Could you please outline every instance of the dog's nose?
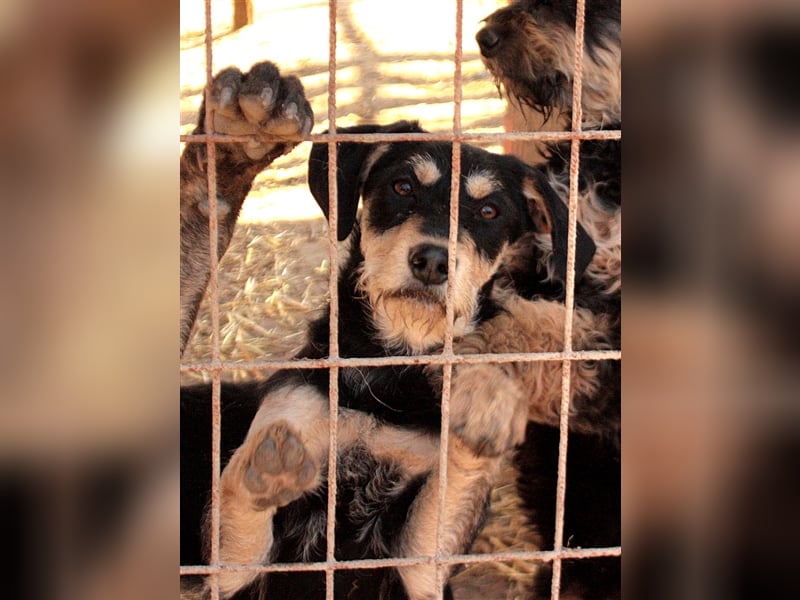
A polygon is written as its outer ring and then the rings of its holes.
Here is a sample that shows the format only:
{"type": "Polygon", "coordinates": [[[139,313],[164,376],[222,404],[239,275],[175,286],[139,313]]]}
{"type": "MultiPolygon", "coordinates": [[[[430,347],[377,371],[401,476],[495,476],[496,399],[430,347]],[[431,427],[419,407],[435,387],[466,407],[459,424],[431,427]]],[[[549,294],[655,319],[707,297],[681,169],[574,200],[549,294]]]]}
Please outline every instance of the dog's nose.
{"type": "Polygon", "coordinates": [[[484,57],[489,58],[496,54],[500,46],[501,38],[493,28],[486,27],[480,30],[476,36],[476,40],[479,46],[481,53],[484,57]]]}
{"type": "Polygon", "coordinates": [[[447,280],[448,272],[448,256],[447,249],[440,246],[428,244],[421,244],[411,249],[408,261],[412,272],[415,278],[426,285],[434,285],[443,283],[447,280]]]}

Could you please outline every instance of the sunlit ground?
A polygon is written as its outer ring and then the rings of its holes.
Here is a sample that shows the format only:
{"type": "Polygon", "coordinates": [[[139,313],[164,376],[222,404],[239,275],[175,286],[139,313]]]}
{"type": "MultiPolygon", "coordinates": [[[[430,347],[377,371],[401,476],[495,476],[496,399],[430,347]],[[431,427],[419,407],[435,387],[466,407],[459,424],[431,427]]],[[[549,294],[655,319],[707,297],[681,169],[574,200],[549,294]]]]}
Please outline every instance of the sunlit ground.
{"type": "MultiPolygon", "coordinates": [[[[403,119],[417,119],[429,131],[451,131],[454,112],[455,3],[411,0],[400,5],[379,0],[340,1],[337,19],[336,85],[337,127],[369,122],[387,123],[403,119]]],[[[328,128],[329,3],[285,0],[254,2],[254,23],[232,33],[232,2],[216,0],[212,2],[213,34],[213,72],[232,64],[246,71],[253,63],[266,59],[275,62],[283,72],[300,76],[316,117],[315,134],[328,128]]],[[[258,178],[242,212],[241,222],[319,218],[319,210],[306,189],[305,176],[309,144],[304,144],[276,162],[258,178]]],[[[483,0],[464,1],[463,24],[462,102],[461,107],[462,130],[474,132],[501,132],[504,104],[480,60],[474,37],[483,18],[503,2],[483,0]]],[[[181,134],[192,132],[206,79],[206,51],[204,47],[204,12],[202,0],[181,0],[181,134]]],[[[501,151],[498,144],[486,148],[501,151]]]]}

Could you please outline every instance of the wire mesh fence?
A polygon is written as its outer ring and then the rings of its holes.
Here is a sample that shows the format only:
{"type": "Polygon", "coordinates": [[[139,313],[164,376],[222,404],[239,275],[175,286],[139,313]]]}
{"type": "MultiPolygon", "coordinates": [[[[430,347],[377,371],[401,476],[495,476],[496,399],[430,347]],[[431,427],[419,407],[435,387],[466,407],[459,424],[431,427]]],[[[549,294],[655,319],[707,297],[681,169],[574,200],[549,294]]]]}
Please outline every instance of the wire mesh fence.
{"type": "MultiPolygon", "coordinates": [[[[565,547],[563,539],[567,445],[569,427],[570,375],[574,360],[620,360],[620,350],[576,350],[572,348],[579,165],[581,140],[620,139],[620,131],[581,130],[581,108],[583,45],[575,43],[572,123],[569,131],[499,132],[488,133],[465,130],[462,123],[464,42],[463,37],[463,0],[451,3],[456,46],[452,57],[452,112],[449,130],[430,133],[384,134],[337,133],[338,58],[340,1],[328,0],[327,134],[309,134],[298,141],[328,144],[329,218],[328,232],[330,325],[329,357],[317,360],[269,359],[246,361],[224,360],[220,351],[220,324],[217,237],[218,230],[215,156],[217,144],[239,143],[249,138],[214,133],[212,111],[206,113],[205,135],[181,134],[181,142],[205,142],[208,159],[208,199],[211,276],[208,287],[211,345],[210,358],[186,361],[181,364],[182,373],[201,373],[210,379],[212,391],[212,450],[211,499],[209,513],[209,565],[181,565],[180,575],[209,575],[212,598],[219,598],[218,573],[247,571],[257,573],[312,571],[326,572],[326,598],[334,598],[334,573],[338,570],[395,567],[423,564],[436,566],[436,590],[442,590],[447,566],[522,560],[553,563],[552,597],[558,599],[562,560],[621,555],[621,547],[575,549],[565,547]],[[569,212],[564,335],[564,348],[559,352],[459,355],[453,351],[453,284],[448,280],[446,300],[448,326],[441,353],[399,357],[347,358],[339,356],[339,326],[337,270],[337,142],[444,141],[452,143],[452,161],[448,269],[455,272],[461,168],[461,145],[465,143],[502,143],[510,140],[552,142],[572,140],[570,158],[569,212]],[[327,515],[336,515],[337,487],[336,479],[339,388],[339,369],[350,367],[441,364],[443,372],[439,465],[438,526],[435,534],[437,552],[433,556],[347,561],[335,559],[335,519],[328,517],[326,529],[327,554],[324,562],[257,565],[233,565],[220,563],[220,390],[224,374],[239,369],[258,371],[288,368],[329,369],[329,438],[327,515]],[[561,363],[562,376],[555,544],[552,551],[500,552],[448,556],[440,542],[444,537],[451,379],[453,366],[462,364],[518,362],[553,361],[561,363]]],[[[204,50],[207,100],[216,68],[214,58],[215,37],[211,0],[204,0],[205,12],[204,50]]],[[[583,39],[585,20],[585,0],[577,2],[575,39],[583,39]]]]}

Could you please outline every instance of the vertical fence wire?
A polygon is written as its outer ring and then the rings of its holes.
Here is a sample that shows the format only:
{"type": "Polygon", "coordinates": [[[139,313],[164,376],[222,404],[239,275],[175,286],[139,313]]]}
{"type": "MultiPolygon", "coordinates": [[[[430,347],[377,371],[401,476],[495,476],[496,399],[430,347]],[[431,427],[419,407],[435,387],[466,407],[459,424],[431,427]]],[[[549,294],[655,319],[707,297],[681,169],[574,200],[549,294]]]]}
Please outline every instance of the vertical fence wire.
{"type": "MultiPolygon", "coordinates": [[[[551,596],[552,600],[559,600],[562,565],[560,553],[563,549],[566,485],[566,471],[568,447],[569,415],[572,364],[570,360],[564,360],[562,364],[562,382],[560,416],[560,427],[556,503],[556,517],[554,539],[555,556],[552,569],[551,596]]],[[[572,352],[572,338],[573,324],[578,197],[578,181],[580,158],[580,140],[574,137],[570,144],[569,207],[565,310],[564,335],[564,353],[572,352]]],[[[585,0],[578,0],[576,7],[575,43],[571,132],[577,133],[581,132],[582,111],[581,107],[585,18],[585,0]]]]}
{"type": "MultiPolygon", "coordinates": [[[[329,214],[328,241],[330,261],[329,279],[328,283],[330,300],[329,327],[329,357],[334,363],[329,370],[329,417],[328,488],[326,534],[326,600],[334,600],[335,525],[337,484],[336,466],[338,439],[338,393],[339,367],[334,364],[339,357],[338,334],[339,328],[338,277],[338,258],[337,254],[338,226],[337,145],[334,140],[328,143],[328,170],[329,214]]],[[[336,135],[336,126],[337,13],[338,7],[337,0],[329,0],[328,118],[330,134],[336,135]]]]}
{"type": "MultiPolygon", "coordinates": [[[[463,49],[463,0],[457,0],[455,10],[455,36],[453,94],[453,132],[452,148],[450,210],[448,252],[448,273],[456,273],[457,245],[459,229],[459,207],[461,164],[461,145],[460,141],[462,92],[461,88],[463,49]]],[[[443,546],[446,530],[449,428],[450,416],[450,396],[453,366],[451,362],[446,362],[443,367],[441,411],[438,494],[438,519],[436,535],[436,598],[442,598],[447,571],[452,567],[441,562],[445,552],[443,546]]],[[[446,288],[446,323],[443,353],[452,358],[453,352],[454,304],[454,277],[448,277],[446,288]]]]}
{"type": "MultiPolygon", "coordinates": [[[[214,141],[206,141],[209,220],[209,266],[210,274],[208,288],[210,303],[212,338],[212,363],[218,363],[220,359],[220,350],[219,295],[217,269],[218,265],[218,234],[216,148],[214,141]]],[[[221,371],[217,369],[212,372],[212,395],[211,486],[209,563],[213,565],[219,565],[220,530],[221,410],[221,371]]],[[[207,134],[214,133],[214,117],[211,100],[213,73],[213,33],[211,0],[205,0],[205,30],[204,35],[206,71],[205,104],[206,108],[204,128],[207,134]]],[[[219,600],[219,577],[212,574],[210,588],[211,600],[219,600]]]]}
{"type": "MultiPolygon", "coordinates": [[[[336,130],[337,24],[338,0],[329,0],[328,116],[329,134],[323,138],[328,145],[329,217],[328,237],[330,268],[328,284],[330,297],[330,356],[323,367],[329,369],[329,393],[328,516],[326,527],[326,562],[320,566],[283,565],[253,566],[220,564],[220,404],[221,372],[228,366],[220,360],[220,323],[218,277],[218,238],[216,146],[224,136],[215,136],[210,98],[213,75],[213,43],[211,0],[204,0],[205,20],[206,90],[205,137],[208,161],[207,171],[209,214],[209,255],[210,275],[208,287],[212,335],[211,362],[196,369],[211,372],[212,392],[212,480],[211,488],[209,565],[205,567],[181,567],[181,574],[197,573],[210,575],[212,600],[219,599],[218,572],[249,569],[261,572],[324,569],[326,578],[326,599],[334,600],[334,572],[344,568],[367,568],[428,562],[432,557],[336,562],[335,557],[336,472],[338,419],[339,369],[346,363],[339,357],[338,262],[337,254],[338,234],[337,140],[341,139],[336,130]]],[[[567,261],[564,336],[564,350],[553,357],[535,354],[531,360],[562,360],[561,408],[554,550],[550,552],[543,551],[499,553],[481,555],[448,556],[442,546],[445,535],[450,386],[453,366],[465,358],[453,355],[454,298],[452,278],[447,281],[445,341],[440,363],[443,368],[438,494],[439,505],[434,564],[436,571],[437,597],[441,599],[448,570],[459,563],[476,563],[519,558],[552,561],[553,573],[551,598],[559,600],[562,557],[585,558],[620,555],[620,548],[575,550],[565,549],[563,543],[571,362],[589,356],[600,359],[619,359],[619,353],[575,353],[572,349],[579,163],[581,139],[613,138],[614,134],[587,134],[581,130],[581,99],[585,20],[585,0],[578,0],[576,16],[572,123],[569,134],[523,135],[524,139],[571,140],[567,261]]],[[[453,84],[453,132],[444,138],[452,143],[452,159],[448,267],[450,273],[455,272],[461,167],[461,144],[464,139],[483,139],[480,135],[464,136],[461,123],[463,43],[463,0],[457,0],[455,6],[456,21],[453,84]]],[[[487,139],[514,139],[514,133],[491,134],[487,139]]],[[[412,364],[396,358],[391,364],[412,364]]],[[[489,361],[489,357],[471,357],[478,361],[489,361]]],[[[364,141],[381,137],[367,134],[364,141]]],[[[397,138],[416,139],[414,134],[397,138]]]]}

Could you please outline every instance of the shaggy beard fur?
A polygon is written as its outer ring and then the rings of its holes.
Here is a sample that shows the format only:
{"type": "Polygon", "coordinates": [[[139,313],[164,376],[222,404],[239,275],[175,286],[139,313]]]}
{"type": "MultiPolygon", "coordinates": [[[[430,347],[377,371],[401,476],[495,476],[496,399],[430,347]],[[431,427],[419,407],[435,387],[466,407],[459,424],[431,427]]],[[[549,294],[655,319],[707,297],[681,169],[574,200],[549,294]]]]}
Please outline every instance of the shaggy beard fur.
{"type": "MultiPolygon", "coordinates": [[[[515,2],[487,17],[485,27],[476,35],[484,63],[495,79],[498,89],[505,92],[509,99],[543,114],[546,120],[557,111],[571,115],[575,61],[575,2],[563,1],[537,5],[531,2],[515,2]]],[[[586,5],[586,24],[582,79],[582,115],[584,128],[604,128],[621,121],[621,62],[619,1],[591,0],[586,5]]]]}
{"type": "MultiPolygon", "coordinates": [[[[379,235],[366,231],[362,233],[361,249],[366,258],[360,268],[357,289],[369,302],[380,339],[389,347],[403,353],[420,354],[443,342],[447,326],[446,313],[446,285],[442,284],[436,287],[415,285],[409,281],[405,258],[413,245],[429,241],[444,242],[419,236],[417,232],[418,225],[413,219],[396,230],[379,235]],[[376,256],[382,260],[370,259],[376,256]]],[[[480,287],[491,278],[503,260],[505,250],[493,261],[482,257],[471,240],[461,240],[457,249],[456,270],[452,278],[454,310],[453,336],[459,337],[473,331],[478,312],[480,287]]]]}

